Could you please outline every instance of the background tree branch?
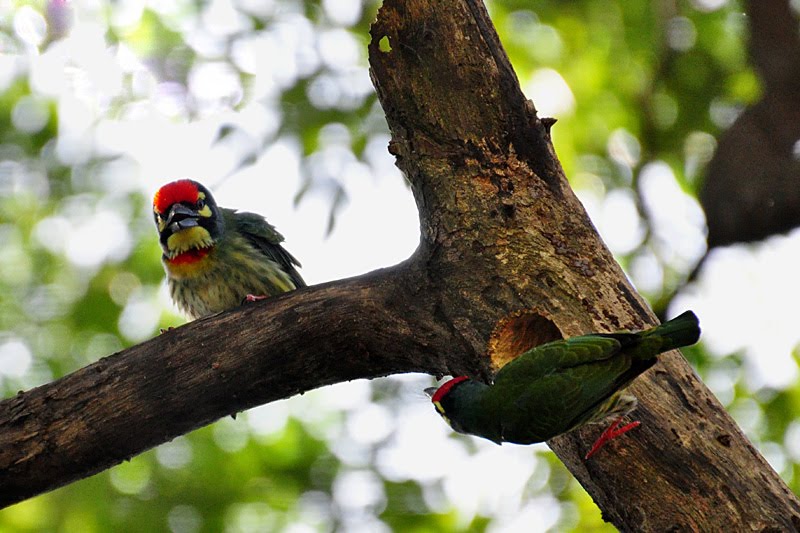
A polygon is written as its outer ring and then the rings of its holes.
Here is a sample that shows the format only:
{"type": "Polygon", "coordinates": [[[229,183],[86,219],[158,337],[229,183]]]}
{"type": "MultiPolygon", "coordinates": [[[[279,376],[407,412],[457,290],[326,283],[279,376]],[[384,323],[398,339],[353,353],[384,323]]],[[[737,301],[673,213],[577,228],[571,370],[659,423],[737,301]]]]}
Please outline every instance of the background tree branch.
{"type": "Polygon", "coordinates": [[[738,242],[751,242],[791,230],[800,224],[800,161],[797,154],[800,131],[800,37],[797,32],[798,16],[788,0],[749,0],[745,5],[750,27],[749,54],[763,86],[763,93],[759,101],[746,108],[720,139],[714,156],[709,165],[700,197],[708,222],[708,249],[738,242]]]}
{"type": "MultiPolygon", "coordinates": [[[[448,1],[386,1],[371,32],[370,59],[373,79],[393,133],[390,149],[411,183],[420,213],[423,243],[412,259],[402,265],[358,278],[312,288],[196,322],[108,358],[53,383],[0,403],[0,501],[6,504],[90,474],[226,414],[337,381],[407,371],[490,376],[490,363],[483,353],[495,322],[511,311],[530,309],[567,336],[598,330],[638,329],[653,323],[652,315],[628,282],[571,191],[551,146],[548,121],[538,118],[532,103],[526,100],[480,0],[448,1]]],[[[597,433],[593,429],[556,439],[550,444],[604,511],[604,517],[623,530],[710,530],[724,523],[736,530],[775,528],[785,530],[800,526],[800,504],[678,354],[672,353],[633,385],[644,426],[586,464],[579,458],[597,433]]]]}

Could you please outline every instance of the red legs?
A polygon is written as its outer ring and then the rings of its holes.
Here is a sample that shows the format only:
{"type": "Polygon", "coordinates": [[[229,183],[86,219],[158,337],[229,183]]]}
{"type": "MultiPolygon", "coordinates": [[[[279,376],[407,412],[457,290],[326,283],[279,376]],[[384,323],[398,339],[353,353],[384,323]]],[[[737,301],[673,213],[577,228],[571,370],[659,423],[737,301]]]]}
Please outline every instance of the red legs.
{"type": "Polygon", "coordinates": [[[590,450],[585,456],[584,460],[588,460],[592,456],[602,447],[611,440],[618,437],[632,429],[637,427],[642,423],[639,421],[634,421],[618,429],[623,417],[620,417],[613,422],[597,439],[590,450]]]}

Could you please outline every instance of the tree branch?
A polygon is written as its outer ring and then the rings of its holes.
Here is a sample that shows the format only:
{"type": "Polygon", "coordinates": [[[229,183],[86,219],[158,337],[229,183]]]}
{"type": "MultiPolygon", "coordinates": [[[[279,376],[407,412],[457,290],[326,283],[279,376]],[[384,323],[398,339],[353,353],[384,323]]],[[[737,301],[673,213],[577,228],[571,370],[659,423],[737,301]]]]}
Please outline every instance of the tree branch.
{"type": "Polygon", "coordinates": [[[457,359],[459,351],[449,349],[459,343],[437,312],[435,302],[425,295],[435,293],[422,271],[409,261],[400,268],[382,270],[361,277],[309,288],[190,323],[146,342],[110,356],[47,385],[25,392],[0,403],[0,506],[5,506],[101,471],[146,450],[227,415],[332,383],[413,371],[441,374],[454,366],[472,374],[481,370],[457,359]]]}

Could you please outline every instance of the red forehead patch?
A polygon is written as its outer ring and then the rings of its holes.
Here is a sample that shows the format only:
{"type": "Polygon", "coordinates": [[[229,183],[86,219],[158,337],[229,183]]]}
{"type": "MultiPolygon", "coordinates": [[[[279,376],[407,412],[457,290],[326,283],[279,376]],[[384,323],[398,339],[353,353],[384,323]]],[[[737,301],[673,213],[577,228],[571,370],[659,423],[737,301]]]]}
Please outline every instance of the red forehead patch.
{"type": "Polygon", "coordinates": [[[199,189],[194,181],[187,179],[183,179],[166,184],[161,187],[156,193],[153,200],[153,206],[156,212],[163,213],[173,204],[181,202],[195,203],[198,199],[198,195],[199,189]]]}
{"type": "Polygon", "coordinates": [[[467,376],[460,376],[452,379],[448,381],[439,387],[431,398],[431,402],[438,402],[456,385],[460,383],[469,379],[467,376]]]}

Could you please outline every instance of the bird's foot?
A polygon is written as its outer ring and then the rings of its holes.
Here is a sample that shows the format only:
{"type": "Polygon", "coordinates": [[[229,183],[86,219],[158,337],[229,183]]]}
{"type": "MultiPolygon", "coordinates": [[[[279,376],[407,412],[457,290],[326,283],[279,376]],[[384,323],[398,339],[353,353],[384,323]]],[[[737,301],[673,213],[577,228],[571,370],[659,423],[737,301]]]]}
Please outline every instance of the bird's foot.
{"type": "Polygon", "coordinates": [[[164,328],[160,328],[160,334],[163,334],[173,330],[175,328],[171,326],[170,327],[164,328]]]}
{"type": "Polygon", "coordinates": [[[243,298],[242,304],[246,303],[250,303],[266,299],[269,297],[265,295],[259,295],[247,294],[244,299],[243,298]]]}
{"type": "Polygon", "coordinates": [[[622,416],[611,424],[597,439],[590,450],[585,456],[584,460],[588,460],[592,456],[602,447],[611,440],[618,437],[632,429],[637,427],[642,423],[639,421],[634,421],[618,429],[618,427],[622,420],[622,416]]]}

